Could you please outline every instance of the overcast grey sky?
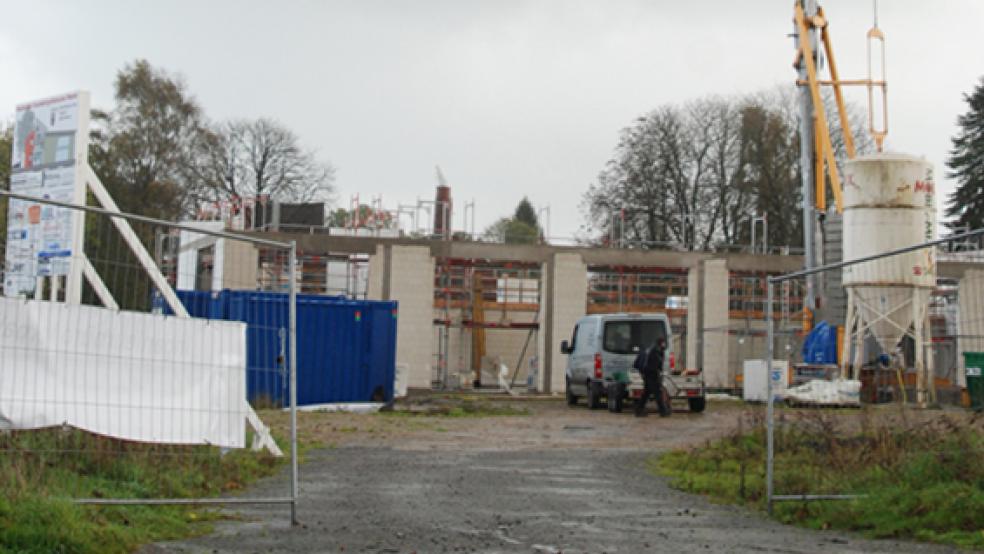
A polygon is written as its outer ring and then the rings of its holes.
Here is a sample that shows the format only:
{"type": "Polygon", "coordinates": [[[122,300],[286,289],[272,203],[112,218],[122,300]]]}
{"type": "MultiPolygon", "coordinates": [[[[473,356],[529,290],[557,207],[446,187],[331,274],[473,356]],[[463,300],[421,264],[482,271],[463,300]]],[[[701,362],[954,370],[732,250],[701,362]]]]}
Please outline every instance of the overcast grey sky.
{"type": "MultiPolygon", "coordinates": [[[[479,229],[510,211],[524,194],[538,206],[551,206],[553,236],[572,236],[580,224],[579,200],[612,152],[619,130],[639,115],[661,105],[706,95],[754,92],[792,81],[791,0],[702,1],[634,0],[584,1],[372,1],[4,1],[0,23],[0,117],[11,121],[16,103],[76,89],[90,89],[96,107],[111,107],[114,73],[137,57],[181,76],[212,119],[267,116],[281,120],[337,167],[338,202],[346,206],[351,194],[382,194],[387,207],[433,197],[434,164],[441,164],[457,201],[476,199],[479,229]]],[[[984,73],[979,27],[984,20],[984,3],[979,0],[881,0],[879,23],[887,36],[890,124],[888,148],[925,156],[936,165],[941,193],[952,190],[943,166],[958,115],[966,109],[962,98],[984,73]]],[[[865,71],[865,32],[871,24],[870,0],[828,0],[823,3],[829,18],[839,68],[844,78],[861,78],[865,71]]],[[[860,88],[848,97],[864,103],[860,88]]]]}

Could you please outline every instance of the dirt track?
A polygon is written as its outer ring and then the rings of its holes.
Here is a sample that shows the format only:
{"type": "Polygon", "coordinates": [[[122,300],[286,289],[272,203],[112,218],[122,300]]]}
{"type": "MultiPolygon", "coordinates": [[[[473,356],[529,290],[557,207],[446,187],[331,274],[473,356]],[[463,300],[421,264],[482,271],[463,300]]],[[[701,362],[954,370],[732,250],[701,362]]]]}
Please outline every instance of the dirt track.
{"type": "MultiPolygon", "coordinates": [[[[704,499],[670,489],[662,478],[654,477],[645,467],[653,454],[679,445],[705,441],[731,426],[741,411],[736,405],[712,404],[706,414],[675,413],[672,418],[645,418],[568,408],[558,401],[517,403],[532,412],[525,416],[468,417],[302,414],[302,435],[327,446],[310,453],[301,469],[300,528],[290,528],[285,507],[251,506],[240,511],[243,520],[222,523],[213,535],[193,540],[150,546],[144,552],[651,552],[672,551],[747,552],[949,552],[946,548],[892,541],[868,541],[840,533],[811,531],[783,526],[740,508],[714,505],[704,499]]],[[[284,492],[288,475],[284,472],[249,491],[251,495],[268,496],[284,492]]],[[[283,424],[279,416],[265,415],[273,425],[283,424]]]]}

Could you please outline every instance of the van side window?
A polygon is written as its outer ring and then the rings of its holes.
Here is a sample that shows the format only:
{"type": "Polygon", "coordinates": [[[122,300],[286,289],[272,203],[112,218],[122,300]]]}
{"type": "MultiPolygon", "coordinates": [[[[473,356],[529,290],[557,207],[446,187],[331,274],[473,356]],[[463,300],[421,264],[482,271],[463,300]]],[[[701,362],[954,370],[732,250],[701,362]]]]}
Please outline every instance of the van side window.
{"type": "Polygon", "coordinates": [[[578,330],[579,326],[575,325],[572,335],[571,341],[569,345],[569,348],[572,353],[574,352],[576,347],[577,341],[578,330]]]}

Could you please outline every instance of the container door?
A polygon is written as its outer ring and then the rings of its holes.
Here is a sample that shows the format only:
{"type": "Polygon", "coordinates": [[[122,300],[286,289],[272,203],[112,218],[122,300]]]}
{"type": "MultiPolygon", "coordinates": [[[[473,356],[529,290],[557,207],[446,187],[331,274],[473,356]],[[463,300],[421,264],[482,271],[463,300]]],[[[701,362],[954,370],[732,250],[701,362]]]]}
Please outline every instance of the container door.
{"type": "Polygon", "coordinates": [[[366,349],[368,362],[367,367],[368,381],[367,392],[369,400],[387,402],[391,402],[394,396],[395,374],[395,349],[396,325],[398,314],[396,302],[377,302],[373,303],[365,302],[364,304],[371,315],[371,322],[365,337],[364,345],[366,349]]]}

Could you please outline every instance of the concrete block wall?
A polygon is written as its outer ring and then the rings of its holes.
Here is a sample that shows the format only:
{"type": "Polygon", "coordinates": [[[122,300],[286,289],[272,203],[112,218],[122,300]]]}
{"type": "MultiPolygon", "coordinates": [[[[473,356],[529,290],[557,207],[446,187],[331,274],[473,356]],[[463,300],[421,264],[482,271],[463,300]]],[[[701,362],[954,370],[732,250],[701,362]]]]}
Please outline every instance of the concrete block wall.
{"type": "Polygon", "coordinates": [[[698,349],[702,347],[701,330],[701,307],[702,269],[699,265],[688,270],[688,293],[687,324],[685,369],[693,369],[702,367],[702,352],[698,349]]]}
{"type": "Polygon", "coordinates": [[[560,341],[569,338],[576,321],[586,313],[587,299],[587,266],[579,253],[555,253],[546,265],[544,294],[541,304],[543,311],[541,334],[543,340],[540,345],[543,362],[540,375],[540,391],[560,394],[564,393],[566,357],[559,352],[560,341]]]}
{"type": "MultiPolygon", "coordinates": [[[[536,350],[539,362],[538,373],[535,384],[537,392],[542,392],[547,389],[545,373],[548,365],[552,365],[553,352],[548,352],[550,340],[547,322],[549,290],[549,277],[548,272],[550,264],[546,263],[541,265],[541,298],[537,319],[540,323],[540,328],[536,338],[536,350]]],[[[553,350],[559,355],[559,345],[553,350]]],[[[557,345],[563,337],[557,339],[557,345]]]]}
{"type": "Polygon", "coordinates": [[[425,246],[380,245],[375,255],[370,256],[368,294],[370,299],[399,301],[399,315],[397,329],[397,364],[405,365],[408,370],[408,387],[413,388],[430,388],[434,349],[433,301],[434,295],[434,261],[430,253],[430,248],[425,246]]]}
{"type": "Polygon", "coordinates": [[[385,247],[382,245],[377,245],[375,254],[369,256],[367,286],[367,298],[371,299],[382,300],[385,269],[385,247]]]}
{"type": "Polygon", "coordinates": [[[731,342],[728,335],[729,323],[729,270],[725,259],[703,260],[703,297],[702,301],[703,337],[702,357],[705,381],[707,386],[713,388],[731,387],[734,380],[734,373],[729,354],[731,342]]]}
{"type": "Polygon", "coordinates": [[[258,251],[254,244],[245,241],[222,239],[223,245],[222,268],[222,288],[251,290],[256,288],[258,273],[258,251]]]}

